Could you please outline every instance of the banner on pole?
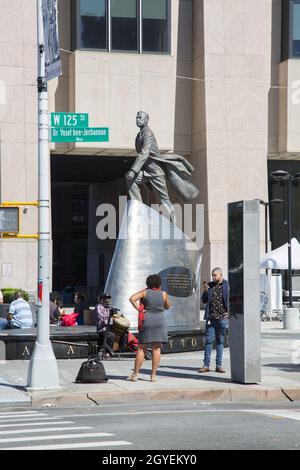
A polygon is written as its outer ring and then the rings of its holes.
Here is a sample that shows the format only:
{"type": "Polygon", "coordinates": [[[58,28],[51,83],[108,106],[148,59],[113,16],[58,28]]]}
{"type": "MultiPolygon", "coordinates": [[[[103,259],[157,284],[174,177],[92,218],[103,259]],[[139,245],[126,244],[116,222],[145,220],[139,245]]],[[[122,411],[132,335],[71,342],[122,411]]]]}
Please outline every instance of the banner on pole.
{"type": "Polygon", "coordinates": [[[45,56],[46,80],[48,81],[61,75],[62,74],[59,41],[58,29],[57,12],[57,0],[42,0],[42,8],[43,18],[44,34],[45,56]]]}
{"type": "Polygon", "coordinates": [[[38,280],[38,305],[39,307],[42,306],[43,296],[43,282],[42,280],[38,280]]]}

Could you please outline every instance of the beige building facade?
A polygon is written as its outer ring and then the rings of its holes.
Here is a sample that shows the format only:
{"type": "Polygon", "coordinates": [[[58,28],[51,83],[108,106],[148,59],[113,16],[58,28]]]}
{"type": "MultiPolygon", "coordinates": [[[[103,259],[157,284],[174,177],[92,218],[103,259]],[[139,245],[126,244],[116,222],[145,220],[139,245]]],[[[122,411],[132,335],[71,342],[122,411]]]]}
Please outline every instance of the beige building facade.
{"type": "MultiPolygon", "coordinates": [[[[100,204],[110,203],[118,207],[118,197],[126,195],[124,176],[136,156],[134,142],[137,131],[135,117],[138,110],[147,110],[160,150],[185,155],[195,167],[194,182],[201,191],[195,203],[205,204],[205,237],[203,251],[202,276],[208,279],[213,266],[222,266],[227,272],[227,202],[256,198],[266,201],[280,190],[269,181],[269,173],[280,166],[293,172],[300,171],[300,64],[299,60],[300,26],[299,2],[287,0],[117,0],[58,0],[58,13],[63,76],[49,82],[49,112],[89,113],[89,127],[109,127],[110,138],[108,143],[51,143],[52,230],[53,248],[53,289],[60,290],[67,286],[103,287],[114,248],[114,241],[101,241],[96,237],[97,208],[100,204]]],[[[37,174],[36,20],[36,2],[32,0],[0,0],[0,180],[1,201],[33,201],[38,199],[37,174]]],[[[0,287],[20,287],[32,291],[36,290],[37,262],[37,241],[33,239],[2,239],[0,245],[0,287]]],[[[284,223],[284,208],[276,208],[273,214],[271,234],[275,245],[285,241],[284,223]]],[[[37,209],[29,206],[21,215],[22,234],[37,234],[37,209]]],[[[295,223],[294,234],[300,238],[300,226],[295,223]]],[[[144,192],[145,201],[152,201],[151,194],[144,192]]],[[[262,248],[264,243],[264,228],[262,224],[262,248]]],[[[295,202],[294,211],[300,204],[295,202]]]]}

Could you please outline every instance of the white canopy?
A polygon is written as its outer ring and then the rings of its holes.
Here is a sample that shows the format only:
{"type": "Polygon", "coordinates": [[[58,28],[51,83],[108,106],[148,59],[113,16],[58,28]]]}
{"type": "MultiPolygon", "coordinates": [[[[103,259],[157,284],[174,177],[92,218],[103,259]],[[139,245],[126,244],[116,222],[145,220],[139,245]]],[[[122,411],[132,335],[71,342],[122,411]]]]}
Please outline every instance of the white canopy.
{"type": "MultiPolygon", "coordinates": [[[[273,269],[284,270],[288,269],[288,242],[282,246],[272,251],[267,253],[261,257],[260,262],[260,268],[269,268],[273,269]]],[[[300,245],[297,239],[293,238],[291,241],[292,257],[292,270],[300,270],[300,245]]]]}

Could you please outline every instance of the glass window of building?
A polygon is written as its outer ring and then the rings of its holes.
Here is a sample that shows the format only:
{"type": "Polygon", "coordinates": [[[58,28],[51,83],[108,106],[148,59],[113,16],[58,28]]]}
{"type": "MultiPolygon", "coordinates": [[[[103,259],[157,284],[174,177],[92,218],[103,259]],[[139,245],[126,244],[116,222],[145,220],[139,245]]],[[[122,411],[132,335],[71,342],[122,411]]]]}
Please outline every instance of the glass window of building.
{"type": "Polygon", "coordinates": [[[290,18],[290,0],[286,1],[287,0],[282,0],[281,19],[282,24],[281,27],[281,60],[283,61],[289,58],[290,52],[289,26],[290,18]]]}
{"type": "Polygon", "coordinates": [[[282,0],[282,61],[291,58],[296,57],[300,57],[300,0],[282,0]]]}
{"type": "Polygon", "coordinates": [[[124,51],[136,53],[170,53],[170,22],[171,0],[76,0],[77,10],[77,30],[76,35],[77,47],[80,49],[90,49],[112,51],[124,51]]]}
{"type": "Polygon", "coordinates": [[[165,53],[169,51],[168,7],[168,0],[142,0],[142,37],[143,51],[148,52],[156,52],[165,53]]]}
{"type": "Polygon", "coordinates": [[[138,34],[137,19],[137,4],[136,0],[111,0],[111,44],[112,50],[138,51],[138,39],[137,32],[138,34]]]}
{"type": "Polygon", "coordinates": [[[293,41],[293,56],[296,57],[300,57],[300,2],[294,2],[293,7],[293,37],[292,35],[293,41]]]}
{"type": "Polygon", "coordinates": [[[79,4],[80,26],[80,48],[95,49],[107,49],[107,7],[106,0],[80,0],[79,4]]]}

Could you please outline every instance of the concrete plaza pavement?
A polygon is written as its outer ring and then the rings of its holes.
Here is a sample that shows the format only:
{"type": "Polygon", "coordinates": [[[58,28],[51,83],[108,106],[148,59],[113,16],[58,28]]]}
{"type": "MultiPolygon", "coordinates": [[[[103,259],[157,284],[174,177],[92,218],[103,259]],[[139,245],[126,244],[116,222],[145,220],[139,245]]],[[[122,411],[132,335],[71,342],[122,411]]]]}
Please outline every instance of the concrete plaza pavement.
{"type": "Polygon", "coordinates": [[[221,402],[246,402],[270,400],[286,402],[300,400],[300,330],[290,331],[284,330],[281,322],[273,321],[271,322],[262,322],[261,346],[262,356],[262,380],[260,384],[246,385],[231,382],[229,349],[224,349],[224,366],[227,373],[221,374],[214,372],[215,350],[212,354],[211,372],[204,374],[196,373],[203,361],[203,351],[162,355],[157,382],[150,383],[151,361],[145,361],[138,382],[134,383],[126,380],[132,370],[134,362],[133,358],[111,359],[103,362],[109,379],[107,384],[78,384],[74,382],[82,360],[57,360],[60,378],[60,388],[56,390],[46,390],[32,391],[26,390],[26,384],[29,361],[0,361],[0,406],[34,406],[38,407],[67,406],[96,406],[105,401],[114,403],[156,400],[200,400],[204,402],[216,401],[221,402]]]}

